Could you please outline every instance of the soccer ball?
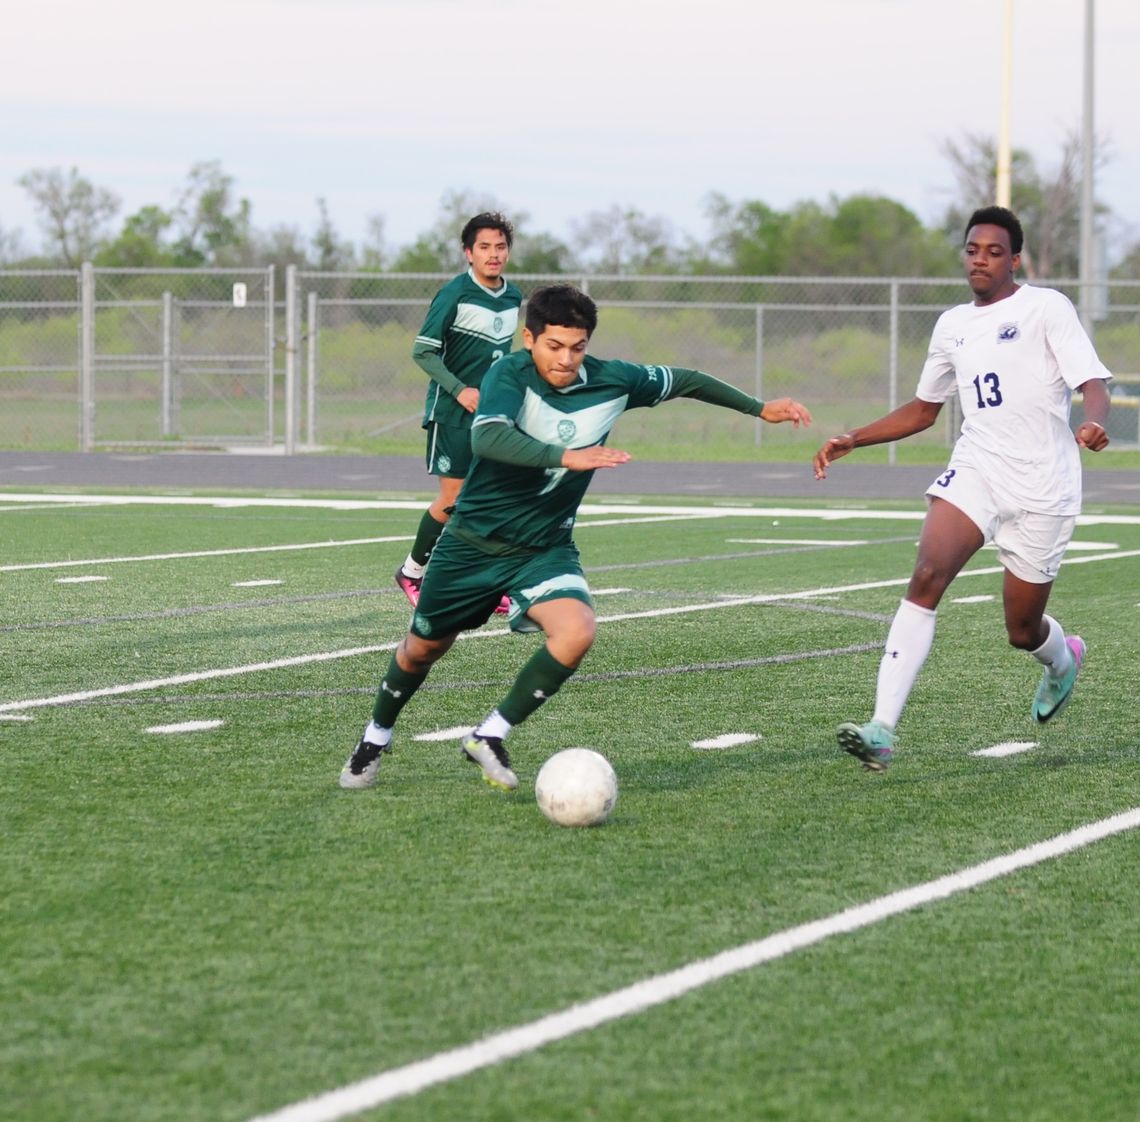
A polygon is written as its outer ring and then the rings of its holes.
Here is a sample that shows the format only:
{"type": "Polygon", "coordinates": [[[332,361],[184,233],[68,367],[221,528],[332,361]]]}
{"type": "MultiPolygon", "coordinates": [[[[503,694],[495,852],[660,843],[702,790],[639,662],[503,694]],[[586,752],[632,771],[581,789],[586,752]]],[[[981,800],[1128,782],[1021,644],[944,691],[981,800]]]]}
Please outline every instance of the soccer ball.
{"type": "Polygon", "coordinates": [[[606,758],[594,750],[579,747],[564,749],[554,754],[543,764],[536,778],[535,791],[538,806],[547,819],[560,826],[583,827],[600,825],[608,819],[616,803],[618,791],[615,772],[606,758]]]}

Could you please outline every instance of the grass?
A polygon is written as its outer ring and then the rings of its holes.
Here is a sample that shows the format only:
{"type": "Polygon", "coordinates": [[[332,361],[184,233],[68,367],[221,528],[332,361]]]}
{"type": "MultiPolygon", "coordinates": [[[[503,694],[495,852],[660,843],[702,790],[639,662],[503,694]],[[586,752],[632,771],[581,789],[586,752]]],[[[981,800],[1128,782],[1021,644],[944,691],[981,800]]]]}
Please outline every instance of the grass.
{"type": "MultiPolygon", "coordinates": [[[[1136,723],[1131,703],[1140,559],[1140,520],[1083,527],[1059,581],[1050,610],[1090,642],[1076,701],[1053,725],[1034,727],[1027,715],[1037,670],[1005,643],[998,602],[953,603],[958,596],[1000,595],[999,576],[963,574],[940,611],[938,639],[901,723],[897,764],[883,777],[868,776],[834,748],[834,724],[870,712],[880,645],[902,587],[856,587],[908,576],[918,522],[862,517],[831,519],[724,515],[722,499],[697,520],[581,525],[577,534],[603,623],[580,675],[511,737],[520,790],[509,797],[485,788],[451,742],[416,737],[474,722],[502,696],[536,639],[484,633],[460,641],[406,710],[375,790],[341,792],[335,777],[367,716],[386,650],[21,708],[21,702],[396,642],[408,609],[389,579],[408,542],[19,569],[10,566],[412,535],[417,515],[404,509],[6,504],[0,494],[6,615],[0,629],[0,718],[0,741],[4,788],[1,1094],[13,1119],[235,1122],[439,1053],[686,964],[984,861],[1137,805],[1136,723]],[[567,744],[589,744],[613,761],[621,787],[614,818],[599,830],[557,830],[535,808],[532,782],[543,759],[567,744]],[[690,743],[731,731],[760,737],[732,749],[702,752],[690,743]],[[726,607],[724,594],[779,595],[827,589],[807,598],[726,607]],[[1034,750],[1000,759],[970,753],[1001,741],[1036,741],[1034,750]],[[224,722],[205,731],[158,735],[148,728],[193,720],[224,722]]],[[[635,1015],[359,1114],[372,1120],[609,1120],[1132,1119],[1139,1096],[1140,941],[1134,918],[1140,840],[1131,832],[779,959],[635,1015]]]]}

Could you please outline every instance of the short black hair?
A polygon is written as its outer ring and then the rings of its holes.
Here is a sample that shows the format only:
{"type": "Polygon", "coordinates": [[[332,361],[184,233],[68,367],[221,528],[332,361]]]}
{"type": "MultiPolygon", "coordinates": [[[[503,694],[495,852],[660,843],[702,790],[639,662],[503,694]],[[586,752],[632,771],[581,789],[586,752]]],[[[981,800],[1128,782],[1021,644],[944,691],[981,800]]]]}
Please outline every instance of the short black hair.
{"type": "Polygon", "coordinates": [[[563,283],[546,286],[535,290],[527,299],[525,321],[525,328],[535,337],[541,335],[547,326],[573,327],[585,329],[588,337],[592,335],[597,323],[597,308],[593,300],[585,293],[571,285],[563,283]]]}
{"type": "Polygon", "coordinates": [[[1006,229],[1009,234],[1011,252],[1014,256],[1022,252],[1024,238],[1022,227],[1016,215],[1008,208],[992,205],[975,210],[966,224],[964,239],[968,239],[970,230],[975,226],[981,224],[995,225],[1006,229]]]}
{"type": "Polygon", "coordinates": [[[479,230],[488,229],[499,231],[506,241],[509,249],[513,244],[514,227],[500,212],[483,212],[469,219],[461,231],[461,243],[464,249],[472,250],[479,230]]]}

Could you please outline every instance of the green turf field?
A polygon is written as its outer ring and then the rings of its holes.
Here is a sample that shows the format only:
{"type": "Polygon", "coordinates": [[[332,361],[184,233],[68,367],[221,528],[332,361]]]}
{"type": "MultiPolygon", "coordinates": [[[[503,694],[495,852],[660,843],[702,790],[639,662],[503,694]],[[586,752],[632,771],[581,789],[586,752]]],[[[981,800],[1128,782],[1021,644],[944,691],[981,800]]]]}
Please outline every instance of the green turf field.
{"type": "Polygon", "coordinates": [[[510,796],[488,789],[459,757],[455,738],[499,699],[538,639],[508,636],[496,622],[460,641],[405,711],[376,789],[341,791],[336,776],[367,718],[378,677],[409,616],[390,575],[406,552],[426,496],[399,505],[339,500],[97,502],[13,501],[0,491],[0,762],[3,777],[0,1116],[37,1122],[249,1122],[253,1117],[461,1122],[626,1122],[1135,1120],[1140,1100],[1140,833],[1134,828],[1042,855],[1011,873],[893,912],[887,898],[1140,807],[1134,684],[1140,612],[1140,508],[1090,510],[1055,588],[1050,610],[1090,645],[1073,706],[1047,727],[1029,721],[1037,664],[1005,645],[995,553],[983,550],[941,606],[936,644],[902,721],[896,763],[885,776],[869,776],[834,746],[837,721],[869,716],[881,643],[913,562],[920,504],[773,510],[762,502],[651,503],[583,515],[577,535],[601,620],[597,642],[578,676],[509,741],[521,788],[510,796]],[[611,759],[621,783],[616,812],[604,828],[574,831],[551,826],[536,809],[532,782],[543,760],[565,745],[590,745],[611,759]],[[709,976],[684,973],[670,1001],[661,976],[710,959],[709,976]],[[714,957],[738,947],[754,961],[733,967],[714,957]],[[621,1016],[587,1003],[622,994],[621,1016]],[[1024,747],[1001,757],[974,754],[1001,744],[1024,747]],[[848,931],[834,917],[866,905],[848,931]]]}

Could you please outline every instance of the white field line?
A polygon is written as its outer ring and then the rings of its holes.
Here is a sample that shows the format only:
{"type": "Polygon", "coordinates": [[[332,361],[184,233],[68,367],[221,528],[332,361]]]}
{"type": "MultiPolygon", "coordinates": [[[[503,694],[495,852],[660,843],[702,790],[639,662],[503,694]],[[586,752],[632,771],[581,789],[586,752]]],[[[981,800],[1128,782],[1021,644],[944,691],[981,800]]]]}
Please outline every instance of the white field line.
{"type": "Polygon", "coordinates": [[[225,556],[346,547],[414,540],[411,535],[393,536],[362,539],[334,540],[308,543],[298,543],[256,547],[248,547],[102,558],[19,564],[0,566],[0,573],[71,567],[225,556]]]}
{"type": "Polygon", "coordinates": [[[990,860],[703,959],[474,1042],[380,1074],[257,1117],[249,1122],[333,1122],[535,1051],[543,1046],[659,1006],[700,988],[812,946],[836,935],[853,932],[1082,848],[1112,836],[1140,827],[1140,806],[990,860]]]}
{"type": "MultiPolygon", "coordinates": [[[[249,507],[322,509],[344,511],[389,510],[423,510],[423,501],[407,500],[312,499],[277,497],[250,497],[246,498],[195,496],[47,494],[41,493],[0,493],[1,502],[88,505],[142,505],[207,506],[230,509],[249,507]]],[[[604,515],[630,516],[665,515],[695,517],[702,511],[705,517],[746,517],[803,518],[824,521],[850,520],[923,521],[926,506],[911,511],[877,510],[870,506],[826,508],[714,505],[699,507],[679,505],[615,503],[584,503],[579,512],[582,518],[604,515]]],[[[1140,525],[1140,516],[1120,515],[1082,515],[1077,518],[1077,525],[1140,525]]],[[[821,491],[821,501],[828,501],[821,491]]]]}
{"type": "Polygon", "coordinates": [[[1038,747],[1037,742],[1017,742],[1011,741],[1000,743],[990,747],[973,751],[971,755],[978,757],[984,757],[1001,758],[1030,751],[1038,747]]]}
{"type": "MultiPolygon", "coordinates": [[[[0,713],[55,706],[191,683],[335,660],[393,650],[399,641],[389,643],[288,657],[272,661],[182,674],[162,679],[153,679],[50,697],[0,703],[0,713]]],[[[752,605],[801,600],[844,593],[891,587],[905,586],[911,579],[906,577],[811,589],[788,593],[765,594],[641,611],[598,616],[597,623],[604,624],[629,620],[656,618],[752,605]]],[[[1065,562],[1072,564],[1140,556],[1139,551],[1087,556],[1065,562]]],[[[460,639],[492,638],[509,634],[509,627],[461,633],[460,639]]],[[[959,578],[1000,573],[1004,571],[1001,565],[970,570],[959,574],[959,578]]]]}

